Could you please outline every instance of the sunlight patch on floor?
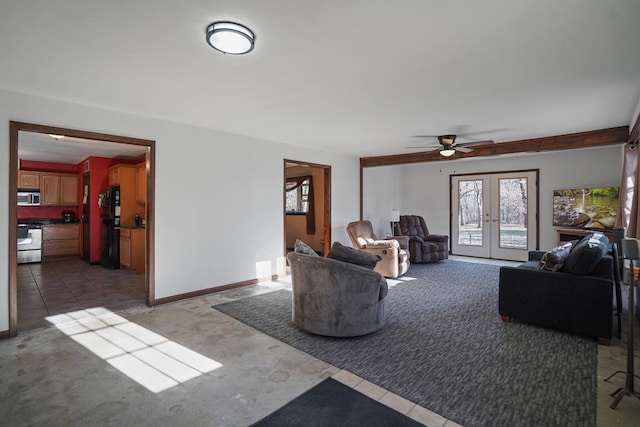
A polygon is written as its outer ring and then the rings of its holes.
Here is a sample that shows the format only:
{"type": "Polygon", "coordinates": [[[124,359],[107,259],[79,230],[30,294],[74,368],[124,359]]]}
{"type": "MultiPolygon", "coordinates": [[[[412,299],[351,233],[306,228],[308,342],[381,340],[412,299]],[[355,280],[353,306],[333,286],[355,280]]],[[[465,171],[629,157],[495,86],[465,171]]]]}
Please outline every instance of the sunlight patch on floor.
{"type": "Polygon", "coordinates": [[[386,278],[388,286],[393,287],[403,282],[404,282],[416,280],[418,279],[413,277],[407,276],[400,276],[402,277],[394,278],[386,278]]]}
{"type": "Polygon", "coordinates": [[[221,367],[220,363],[206,357],[128,320],[102,307],[97,307],[48,317],[45,319],[68,336],[111,365],[152,392],[157,393],[221,367]]]}
{"type": "Polygon", "coordinates": [[[291,276],[287,275],[279,278],[275,280],[266,281],[258,283],[257,285],[263,287],[273,290],[285,289],[286,290],[291,290],[291,276]]]}

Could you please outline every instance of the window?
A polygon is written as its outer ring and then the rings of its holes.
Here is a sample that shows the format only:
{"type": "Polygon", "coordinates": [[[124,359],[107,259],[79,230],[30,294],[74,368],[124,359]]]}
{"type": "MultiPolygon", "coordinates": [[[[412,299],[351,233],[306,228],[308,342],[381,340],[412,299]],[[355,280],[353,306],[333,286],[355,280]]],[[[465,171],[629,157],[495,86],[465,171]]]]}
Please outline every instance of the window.
{"type": "Polygon", "coordinates": [[[306,177],[304,178],[288,178],[286,184],[286,214],[306,214],[309,210],[309,197],[310,179],[306,177]]]}

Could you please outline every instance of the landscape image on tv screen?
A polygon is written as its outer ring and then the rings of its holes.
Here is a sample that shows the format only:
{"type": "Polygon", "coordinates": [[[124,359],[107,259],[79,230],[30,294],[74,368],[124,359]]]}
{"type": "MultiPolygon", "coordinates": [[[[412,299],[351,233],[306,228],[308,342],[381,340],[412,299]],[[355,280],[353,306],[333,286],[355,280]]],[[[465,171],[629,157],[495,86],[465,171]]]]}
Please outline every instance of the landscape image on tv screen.
{"type": "Polygon", "coordinates": [[[563,227],[594,228],[614,228],[618,206],[619,187],[602,187],[600,188],[586,188],[576,189],[554,190],[553,195],[553,225],[563,227]]]}

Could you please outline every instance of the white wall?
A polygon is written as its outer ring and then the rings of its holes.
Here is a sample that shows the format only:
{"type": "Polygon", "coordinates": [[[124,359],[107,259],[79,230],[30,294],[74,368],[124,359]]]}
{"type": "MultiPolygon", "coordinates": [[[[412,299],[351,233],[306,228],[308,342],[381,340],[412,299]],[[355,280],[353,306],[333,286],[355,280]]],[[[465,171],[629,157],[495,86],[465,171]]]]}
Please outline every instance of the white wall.
{"type": "Polygon", "coordinates": [[[630,131],[634,126],[638,117],[640,114],[640,99],[637,105],[631,118],[630,119],[629,127],[630,131]]]}
{"type": "Polygon", "coordinates": [[[597,186],[620,186],[622,162],[622,145],[551,152],[519,156],[507,156],[488,159],[472,159],[423,163],[410,165],[373,168],[365,169],[364,216],[377,224],[387,221],[388,209],[392,206],[398,207],[402,214],[415,214],[424,216],[431,232],[445,234],[449,234],[449,176],[453,174],[491,172],[528,169],[540,169],[539,199],[540,213],[540,249],[548,249],[556,246],[556,233],[552,223],[552,191],[556,189],[597,186]],[[393,182],[402,177],[397,191],[372,191],[373,187],[387,189],[387,177],[392,174],[393,182]],[[400,202],[396,194],[400,194],[400,202]]]}
{"type": "MultiPolygon", "coordinates": [[[[155,281],[156,299],[256,278],[256,263],[266,261],[272,265],[272,272],[276,273],[278,258],[283,256],[283,158],[332,165],[332,240],[350,243],[345,231],[346,223],[358,218],[359,158],[337,155],[185,125],[12,92],[0,91],[0,206],[0,272],[8,272],[8,185],[9,124],[11,120],[156,140],[156,172],[155,281]]],[[[8,273],[0,276],[0,332],[8,329],[8,273]]]]}
{"type": "Polygon", "coordinates": [[[404,191],[403,184],[403,166],[380,166],[382,167],[366,168],[363,171],[363,218],[372,222],[373,228],[377,237],[383,238],[387,232],[391,232],[389,217],[390,210],[395,209],[401,209],[404,191]]]}

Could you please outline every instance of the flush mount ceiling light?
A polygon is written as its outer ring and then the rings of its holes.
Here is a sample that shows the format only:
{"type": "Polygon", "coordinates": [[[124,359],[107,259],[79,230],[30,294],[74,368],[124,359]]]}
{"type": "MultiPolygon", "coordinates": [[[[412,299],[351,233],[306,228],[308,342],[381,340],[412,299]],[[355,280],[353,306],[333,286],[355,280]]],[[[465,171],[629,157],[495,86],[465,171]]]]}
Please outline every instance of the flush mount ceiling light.
{"type": "Polygon", "coordinates": [[[64,135],[54,134],[47,134],[51,137],[56,140],[57,140],[61,139],[65,137],[64,135]]]}
{"type": "Polygon", "coordinates": [[[255,35],[251,30],[244,26],[233,22],[225,21],[211,23],[207,28],[206,35],[206,42],[213,48],[223,53],[228,54],[239,55],[247,53],[254,49],[255,35]]]}

